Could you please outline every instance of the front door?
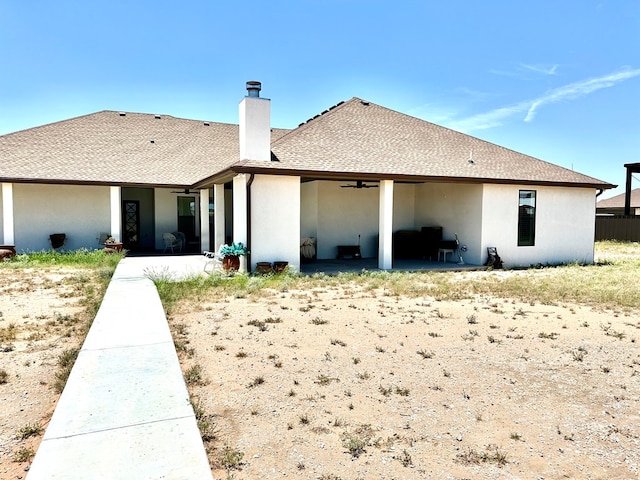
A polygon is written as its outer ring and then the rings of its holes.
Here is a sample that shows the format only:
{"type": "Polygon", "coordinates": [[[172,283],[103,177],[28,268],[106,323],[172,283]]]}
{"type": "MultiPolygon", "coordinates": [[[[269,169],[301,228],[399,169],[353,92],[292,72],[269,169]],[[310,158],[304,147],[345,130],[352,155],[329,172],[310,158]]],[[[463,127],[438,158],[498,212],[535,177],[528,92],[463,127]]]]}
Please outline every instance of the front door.
{"type": "Polygon", "coordinates": [[[122,223],[123,227],[123,244],[126,249],[134,249],[140,246],[140,214],[139,201],[135,200],[125,200],[123,203],[122,215],[123,215],[122,223]]]}

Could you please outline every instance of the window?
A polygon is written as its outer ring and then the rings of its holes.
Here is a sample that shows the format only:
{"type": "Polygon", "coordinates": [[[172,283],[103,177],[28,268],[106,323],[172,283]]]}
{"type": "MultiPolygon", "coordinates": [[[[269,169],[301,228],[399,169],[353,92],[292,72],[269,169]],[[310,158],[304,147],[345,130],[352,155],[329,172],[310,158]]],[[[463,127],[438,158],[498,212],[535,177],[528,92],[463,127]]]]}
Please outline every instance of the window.
{"type": "Polygon", "coordinates": [[[518,246],[531,246],[535,245],[535,222],[536,200],[536,191],[532,190],[520,190],[519,195],[518,224],[518,246]]]}

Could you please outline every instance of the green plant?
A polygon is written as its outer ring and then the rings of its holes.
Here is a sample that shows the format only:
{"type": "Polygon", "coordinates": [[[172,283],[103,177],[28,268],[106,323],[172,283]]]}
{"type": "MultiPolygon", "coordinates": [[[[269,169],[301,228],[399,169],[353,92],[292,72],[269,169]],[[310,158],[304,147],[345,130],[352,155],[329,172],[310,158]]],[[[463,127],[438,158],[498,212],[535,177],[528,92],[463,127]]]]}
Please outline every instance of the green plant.
{"type": "Polygon", "coordinates": [[[208,383],[204,376],[202,367],[198,363],[186,369],[184,376],[185,381],[187,385],[205,385],[208,383]]]}
{"type": "Polygon", "coordinates": [[[225,244],[220,247],[219,253],[222,258],[233,256],[245,256],[249,253],[247,249],[242,242],[228,244],[225,244]]]}
{"type": "Polygon", "coordinates": [[[55,374],[54,391],[57,393],[62,393],[79,352],[78,348],[64,350],[58,357],[58,369],[55,374]]]}
{"type": "Polygon", "coordinates": [[[219,461],[222,466],[227,470],[240,469],[242,464],[242,460],[245,454],[239,450],[226,445],[220,454],[219,461]]]}
{"type": "Polygon", "coordinates": [[[366,440],[356,436],[347,436],[343,441],[343,447],[347,449],[348,453],[351,454],[352,458],[357,458],[366,451],[365,448],[368,443],[366,440]]]}
{"type": "Polygon", "coordinates": [[[36,436],[42,433],[42,427],[38,424],[27,424],[18,431],[18,437],[23,440],[28,438],[32,436],[36,436]]]}
{"type": "Polygon", "coordinates": [[[19,463],[27,462],[31,460],[35,455],[35,451],[31,448],[22,447],[18,449],[14,455],[14,462],[19,463]]]}

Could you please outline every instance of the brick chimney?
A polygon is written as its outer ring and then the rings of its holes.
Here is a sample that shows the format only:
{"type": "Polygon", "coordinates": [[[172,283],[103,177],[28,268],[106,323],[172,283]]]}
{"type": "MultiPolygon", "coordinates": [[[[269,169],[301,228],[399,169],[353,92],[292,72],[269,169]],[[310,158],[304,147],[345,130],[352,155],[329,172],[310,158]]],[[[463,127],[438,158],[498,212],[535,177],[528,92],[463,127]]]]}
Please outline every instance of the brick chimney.
{"type": "Polygon", "coordinates": [[[261,83],[256,81],[248,81],[246,84],[247,94],[240,103],[239,108],[239,126],[240,160],[267,161],[271,161],[270,144],[270,99],[260,98],[261,83]]]}

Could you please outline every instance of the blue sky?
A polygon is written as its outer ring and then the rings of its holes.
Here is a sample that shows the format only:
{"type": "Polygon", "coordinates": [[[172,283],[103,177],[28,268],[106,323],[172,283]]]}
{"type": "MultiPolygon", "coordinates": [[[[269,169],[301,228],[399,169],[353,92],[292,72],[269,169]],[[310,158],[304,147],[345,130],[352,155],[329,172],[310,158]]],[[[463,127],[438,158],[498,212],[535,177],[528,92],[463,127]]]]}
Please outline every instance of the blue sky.
{"type": "MultiPolygon", "coordinates": [[[[640,2],[635,0],[450,0],[446,1],[318,0],[225,1],[219,0],[148,1],[92,0],[1,0],[0,5],[0,134],[102,110],[117,110],[166,114],[187,118],[237,123],[237,107],[247,79],[263,82],[262,96],[272,99],[272,126],[291,128],[340,101],[356,96],[392,109],[443,125],[621,186],[602,197],[624,192],[625,163],[640,162],[640,2]]],[[[634,189],[640,187],[640,179],[633,182],[634,189]]]]}

